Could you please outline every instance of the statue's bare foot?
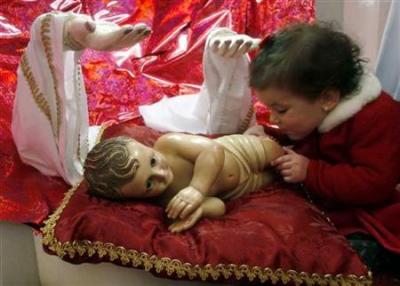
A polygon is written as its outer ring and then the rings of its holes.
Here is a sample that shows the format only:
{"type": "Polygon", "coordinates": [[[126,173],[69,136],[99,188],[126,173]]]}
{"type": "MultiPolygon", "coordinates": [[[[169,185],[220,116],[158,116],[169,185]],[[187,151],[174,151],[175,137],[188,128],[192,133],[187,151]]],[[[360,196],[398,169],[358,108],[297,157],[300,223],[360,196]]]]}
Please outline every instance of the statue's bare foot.
{"type": "Polygon", "coordinates": [[[226,57],[236,57],[241,56],[257,48],[262,40],[255,38],[242,34],[238,34],[225,28],[215,33],[210,40],[209,44],[213,51],[221,56],[226,57]]]}
{"type": "Polygon", "coordinates": [[[151,33],[151,29],[145,24],[128,25],[120,26],[114,23],[102,21],[94,21],[85,15],[71,15],[71,18],[66,21],[64,27],[64,39],[65,45],[74,50],[81,50],[87,48],[103,51],[112,51],[121,49],[132,46],[139,42],[151,33]]]}

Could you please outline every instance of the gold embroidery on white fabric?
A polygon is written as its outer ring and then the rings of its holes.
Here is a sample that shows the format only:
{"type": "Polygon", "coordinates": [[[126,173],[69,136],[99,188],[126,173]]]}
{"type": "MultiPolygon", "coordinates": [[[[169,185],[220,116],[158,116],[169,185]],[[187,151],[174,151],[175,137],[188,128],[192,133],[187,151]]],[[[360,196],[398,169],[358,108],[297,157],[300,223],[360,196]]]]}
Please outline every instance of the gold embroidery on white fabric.
{"type": "Polygon", "coordinates": [[[22,54],[20,66],[24,76],[28,84],[31,91],[31,93],[35,102],[38,107],[44,114],[49,121],[51,126],[52,126],[51,114],[48,102],[40,90],[34,77],[33,74],[32,70],[29,64],[29,62],[25,53],[22,54]]]}
{"type": "Polygon", "coordinates": [[[53,58],[54,54],[51,45],[50,25],[51,17],[54,15],[51,13],[45,15],[42,20],[40,24],[40,32],[41,40],[43,45],[46,58],[50,72],[52,77],[55,96],[56,106],[56,115],[55,124],[56,122],[55,131],[55,135],[58,139],[60,130],[61,120],[61,110],[62,106],[61,105],[60,96],[58,90],[58,81],[56,77],[55,67],[54,65],[53,58]]]}

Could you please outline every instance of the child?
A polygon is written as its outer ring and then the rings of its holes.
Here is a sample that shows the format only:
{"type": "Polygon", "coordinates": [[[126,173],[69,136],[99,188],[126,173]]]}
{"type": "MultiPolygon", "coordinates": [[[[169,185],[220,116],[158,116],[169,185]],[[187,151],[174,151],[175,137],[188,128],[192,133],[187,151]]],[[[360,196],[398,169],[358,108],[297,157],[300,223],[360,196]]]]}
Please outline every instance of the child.
{"type": "Polygon", "coordinates": [[[400,255],[400,225],[398,221],[400,213],[400,195],[395,190],[396,183],[400,182],[400,104],[383,91],[377,78],[363,69],[363,61],[360,57],[360,50],[349,37],[328,27],[315,24],[297,24],[281,31],[265,40],[262,49],[251,64],[250,85],[256,89],[259,99],[270,108],[270,122],[278,127],[291,141],[293,149],[285,148],[286,154],[273,161],[272,165],[279,171],[286,182],[303,184],[306,190],[329,210],[329,216],[337,227],[346,235],[357,233],[368,234],[373,237],[388,250],[400,255]]]}
{"type": "Polygon", "coordinates": [[[225,214],[225,205],[221,199],[234,199],[246,194],[257,190],[271,181],[272,177],[268,169],[272,160],[283,154],[282,148],[274,141],[267,138],[248,135],[231,135],[212,140],[205,137],[176,133],[170,133],[160,137],[155,143],[154,149],[145,146],[128,137],[119,137],[108,139],[98,144],[89,152],[84,165],[84,176],[89,184],[92,194],[112,199],[147,198],[156,198],[161,205],[165,206],[168,217],[177,221],[168,228],[173,232],[179,232],[190,228],[202,217],[216,217],[225,214]]]}

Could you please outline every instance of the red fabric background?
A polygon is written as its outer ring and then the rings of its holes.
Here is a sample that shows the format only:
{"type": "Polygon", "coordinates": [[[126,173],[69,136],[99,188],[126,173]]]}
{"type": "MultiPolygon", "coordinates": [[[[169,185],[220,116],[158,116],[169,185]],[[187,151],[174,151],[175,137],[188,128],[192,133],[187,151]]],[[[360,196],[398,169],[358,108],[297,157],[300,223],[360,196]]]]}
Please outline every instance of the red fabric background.
{"type": "MultiPolygon", "coordinates": [[[[267,0],[263,1],[249,0],[216,0],[212,1],[198,0],[122,0],[116,1],[102,0],[63,0],[59,1],[41,0],[33,1],[0,1],[0,220],[38,224],[56,207],[68,187],[61,179],[45,177],[32,168],[22,164],[17,155],[10,131],[11,112],[16,84],[16,71],[21,54],[29,39],[29,29],[33,21],[38,15],[53,10],[91,14],[94,18],[123,23],[145,22],[154,29],[152,35],[141,44],[124,52],[104,53],[93,51],[86,51],[82,58],[83,69],[89,99],[90,117],[91,124],[99,124],[109,120],[118,121],[136,117],[138,104],[153,102],[164,96],[193,93],[202,81],[201,62],[202,50],[207,33],[213,26],[231,26],[234,30],[254,36],[264,36],[278,28],[294,21],[311,21],[314,17],[314,0],[267,0]]],[[[265,121],[266,110],[257,104],[257,114],[260,121],[265,121]]]]}
{"type": "MultiPolygon", "coordinates": [[[[337,275],[335,274],[366,276],[368,271],[347,241],[327,220],[317,208],[303,198],[299,190],[294,190],[282,183],[277,183],[261,191],[227,203],[227,212],[222,219],[203,219],[193,228],[178,235],[169,233],[162,208],[153,204],[144,202],[113,202],[89,196],[84,183],[80,186],[64,209],[55,227],[55,236],[60,243],[88,240],[94,242],[99,241],[161,257],[166,257],[197,265],[207,265],[230,264],[269,267],[274,271],[279,268],[285,271],[292,270],[299,272],[337,275]]],[[[104,134],[106,138],[121,135],[127,135],[150,146],[160,134],[149,129],[128,124],[111,126],[104,134]]],[[[110,261],[110,257],[94,255],[90,257],[76,255],[72,259],[66,254],[63,259],[76,263],[110,261]]],[[[114,263],[121,264],[118,258],[114,263]]]]}

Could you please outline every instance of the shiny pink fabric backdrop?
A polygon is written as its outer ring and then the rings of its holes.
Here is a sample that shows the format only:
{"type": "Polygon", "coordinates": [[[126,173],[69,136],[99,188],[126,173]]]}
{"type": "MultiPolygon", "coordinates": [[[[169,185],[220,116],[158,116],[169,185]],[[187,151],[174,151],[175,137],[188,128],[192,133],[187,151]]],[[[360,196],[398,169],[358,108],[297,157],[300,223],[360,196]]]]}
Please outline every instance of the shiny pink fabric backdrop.
{"type": "MultiPolygon", "coordinates": [[[[265,36],[280,27],[296,21],[312,21],[314,17],[314,0],[223,0],[207,1],[195,0],[191,1],[177,0],[123,0],[117,1],[101,0],[66,0],[48,1],[20,0],[8,1],[2,0],[0,4],[0,220],[38,224],[57,206],[68,187],[61,179],[45,177],[32,168],[21,163],[16,152],[10,131],[11,113],[16,84],[16,72],[21,53],[28,43],[30,25],[39,14],[54,10],[91,14],[93,18],[111,21],[121,24],[143,22],[152,27],[154,33],[142,43],[126,51],[107,53],[85,51],[82,61],[89,101],[90,124],[100,124],[108,120],[119,121],[134,118],[138,115],[137,110],[138,105],[156,101],[164,96],[194,93],[202,82],[202,68],[201,63],[204,41],[209,30],[216,26],[229,26],[238,32],[260,37],[265,36]]],[[[266,121],[267,110],[256,103],[258,120],[266,121]]]]}

